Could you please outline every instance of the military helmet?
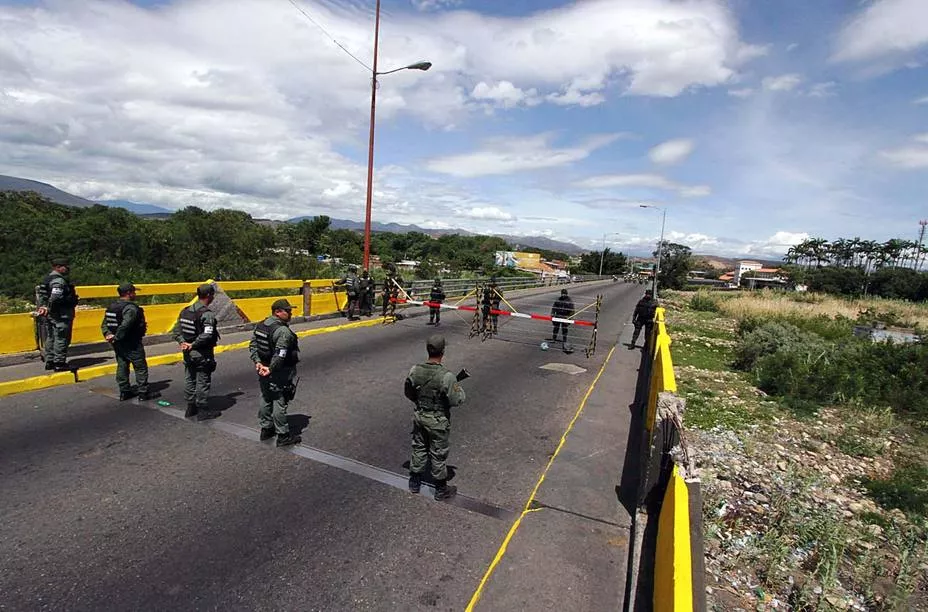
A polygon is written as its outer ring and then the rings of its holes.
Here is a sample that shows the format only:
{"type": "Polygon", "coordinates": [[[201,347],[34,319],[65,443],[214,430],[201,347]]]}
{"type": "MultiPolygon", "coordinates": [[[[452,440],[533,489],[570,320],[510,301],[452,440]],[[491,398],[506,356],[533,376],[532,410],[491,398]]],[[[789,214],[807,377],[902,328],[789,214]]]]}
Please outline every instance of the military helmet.
{"type": "Polygon", "coordinates": [[[354,272],[355,272],[358,270],[358,266],[355,264],[351,264],[348,266],[348,270],[354,272]]]}
{"type": "Polygon", "coordinates": [[[435,277],[434,282],[436,285],[440,285],[442,284],[442,280],[440,278],[436,278],[435,277]]]}
{"type": "Polygon", "coordinates": [[[565,287],[564,289],[561,289],[561,295],[564,296],[568,295],[568,291],[565,287]]]}

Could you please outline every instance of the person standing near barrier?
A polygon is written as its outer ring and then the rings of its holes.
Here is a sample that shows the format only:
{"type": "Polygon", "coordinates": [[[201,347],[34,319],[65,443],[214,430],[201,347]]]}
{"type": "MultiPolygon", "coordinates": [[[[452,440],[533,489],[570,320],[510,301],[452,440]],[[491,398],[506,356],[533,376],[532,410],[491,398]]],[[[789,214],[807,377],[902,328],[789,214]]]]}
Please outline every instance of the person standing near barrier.
{"type": "Polygon", "coordinates": [[[409,490],[414,493],[419,493],[421,485],[421,478],[429,461],[431,462],[431,475],[435,483],[435,500],[447,500],[455,496],[457,488],[447,484],[448,473],[446,463],[449,452],[450,432],[450,409],[461,405],[465,400],[465,394],[456,376],[442,365],[446,342],[442,335],[429,336],[426,344],[428,359],[426,363],[413,366],[405,380],[404,395],[415,404],[412,435],[412,449],[410,461],[409,490]]]}
{"type": "MultiPolygon", "coordinates": [[[[442,286],[442,282],[440,278],[436,278],[430,290],[429,299],[430,303],[435,304],[441,304],[446,298],[446,296],[442,286]]],[[[440,306],[429,306],[429,321],[426,325],[440,325],[441,314],[441,310],[440,306]]]]}
{"type": "Polygon", "coordinates": [[[359,308],[361,316],[372,316],[374,293],[374,283],[368,271],[364,270],[359,283],[360,291],[360,303],[359,308]]]}
{"type": "Polygon", "coordinates": [[[249,352],[259,378],[262,402],[258,415],[259,424],[261,429],[260,440],[265,441],[277,435],[276,445],[280,447],[298,444],[302,436],[291,434],[287,419],[288,402],[295,396],[295,382],[296,366],[299,360],[299,348],[297,335],[288,327],[292,314],[292,307],[287,299],[279,299],[272,304],[270,316],[255,327],[253,336],[249,346],[249,352]]]}
{"type": "Polygon", "coordinates": [[[490,313],[493,310],[499,310],[502,298],[502,290],[498,288],[496,276],[492,276],[489,282],[484,289],[482,303],[483,318],[482,327],[483,332],[498,333],[498,315],[490,313]]]}
{"type": "MultiPolygon", "coordinates": [[[[559,298],[555,302],[550,313],[552,317],[565,319],[573,316],[575,309],[572,299],[568,296],[568,291],[566,288],[561,290],[559,298]]],[[[562,341],[565,345],[567,340],[569,324],[553,321],[553,329],[552,340],[556,341],[558,338],[559,327],[562,334],[562,341]]]]}
{"type": "Polygon", "coordinates": [[[216,316],[209,308],[215,297],[215,288],[210,284],[202,284],[197,289],[198,301],[182,310],[173,330],[173,337],[183,352],[185,371],[185,398],[187,405],[185,418],[196,416],[198,421],[215,418],[222,414],[218,411],[214,411],[207,408],[212,373],[216,368],[214,350],[219,338],[216,316]]]}
{"type": "Polygon", "coordinates": [[[645,347],[652,332],[656,308],[658,307],[658,302],[654,299],[652,290],[647,290],[642,298],[637,303],[634,310],[632,321],[634,329],[629,348],[632,351],[635,347],[642,328],[645,327],[645,347]]]}
{"type": "Polygon", "coordinates": [[[67,354],[71,341],[74,316],[79,299],[74,286],[69,279],[70,267],[69,260],[65,258],[57,258],[52,261],[52,270],[35,289],[38,299],[36,314],[45,320],[47,335],[45,346],[45,370],[68,371],[67,354]]]}
{"type": "Polygon", "coordinates": [[[360,280],[357,275],[358,266],[352,264],[348,266],[348,272],[342,279],[335,282],[336,285],[346,287],[347,302],[347,316],[350,321],[358,320],[360,289],[360,280]]]}
{"type": "Polygon", "coordinates": [[[131,283],[122,283],[117,289],[119,299],[107,307],[101,326],[101,331],[104,337],[113,347],[117,366],[115,378],[119,391],[119,401],[126,401],[135,395],[130,384],[129,370],[131,365],[135,373],[138,394],[138,398],[143,401],[151,399],[155,396],[149,392],[148,379],[148,368],[143,340],[147,330],[144,309],[135,302],[138,289],[131,283]]]}

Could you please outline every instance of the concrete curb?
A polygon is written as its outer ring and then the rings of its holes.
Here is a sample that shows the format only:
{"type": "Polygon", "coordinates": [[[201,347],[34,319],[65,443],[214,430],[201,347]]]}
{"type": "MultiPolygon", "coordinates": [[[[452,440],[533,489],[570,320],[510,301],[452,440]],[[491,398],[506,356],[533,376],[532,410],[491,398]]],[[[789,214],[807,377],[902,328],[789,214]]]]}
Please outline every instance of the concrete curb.
{"type": "Polygon", "coordinates": [[[57,386],[72,384],[76,382],[74,372],[60,372],[0,383],[0,397],[2,397],[24,392],[34,391],[57,386]]]}

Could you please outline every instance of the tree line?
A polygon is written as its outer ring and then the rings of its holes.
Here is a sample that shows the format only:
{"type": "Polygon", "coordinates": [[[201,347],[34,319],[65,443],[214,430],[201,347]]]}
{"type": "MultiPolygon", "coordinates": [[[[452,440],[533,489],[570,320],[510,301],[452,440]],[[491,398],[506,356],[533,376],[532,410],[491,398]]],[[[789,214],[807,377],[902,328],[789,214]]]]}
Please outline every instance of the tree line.
{"type": "Polygon", "coordinates": [[[928,274],[922,272],[928,251],[924,246],[914,241],[895,238],[881,243],[873,240],[864,240],[857,237],[850,239],[842,238],[832,241],[821,238],[811,238],[791,247],[784,258],[791,282],[795,284],[806,284],[810,290],[850,296],[868,295],[914,301],[928,300],[928,274]]]}
{"type": "MultiPolygon", "coordinates": [[[[0,230],[0,296],[26,300],[33,298],[34,287],[50,268],[50,260],[61,255],[71,258],[73,283],[80,284],[111,284],[122,281],[155,283],[204,279],[231,280],[335,277],[343,273],[345,264],[362,262],[363,235],[356,231],[332,228],[329,217],[319,216],[293,223],[258,221],[245,212],[225,209],[206,211],[191,205],[165,218],[144,218],[120,208],[97,206],[78,208],[55,204],[34,192],[0,192],[0,213],[4,221],[0,230]],[[320,262],[319,255],[330,257],[320,262]]],[[[371,251],[385,263],[408,259],[421,262],[415,276],[429,279],[443,271],[452,276],[473,274],[506,276],[526,274],[495,266],[495,251],[513,249],[504,239],[492,236],[448,234],[435,238],[420,232],[399,233],[377,232],[371,236],[371,251]]],[[[566,253],[525,248],[551,259],[570,259],[566,253]]],[[[585,271],[596,274],[600,260],[596,257],[596,267],[585,271]]]]}

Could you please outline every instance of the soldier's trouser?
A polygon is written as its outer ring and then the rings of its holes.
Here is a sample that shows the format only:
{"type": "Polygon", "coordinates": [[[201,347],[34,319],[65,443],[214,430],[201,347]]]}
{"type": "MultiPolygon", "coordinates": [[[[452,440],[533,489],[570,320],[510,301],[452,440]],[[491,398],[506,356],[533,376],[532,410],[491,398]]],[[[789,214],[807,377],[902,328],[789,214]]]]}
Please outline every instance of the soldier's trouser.
{"type": "Polygon", "coordinates": [[[358,316],[359,308],[359,299],[355,294],[354,296],[348,295],[347,314],[348,318],[354,318],[358,316]]]}
{"type": "Polygon", "coordinates": [[[211,385],[211,375],[215,368],[215,361],[213,356],[191,357],[189,352],[185,352],[184,356],[185,372],[185,381],[184,394],[186,403],[195,403],[199,409],[206,409],[211,385]]]}
{"type": "Polygon", "coordinates": [[[113,344],[117,366],[115,379],[120,391],[127,392],[131,389],[129,373],[130,362],[135,372],[135,377],[138,387],[138,393],[143,394],[148,391],[148,369],[144,345],[140,342],[136,344],[123,345],[118,343],[113,344]]]}
{"type": "Polygon", "coordinates": [[[441,309],[439,308],[430,307],[429,312],[430,310],[430,322],[436,322],[436,323],[440,322],[441,314],[441,309]]]}
{"type": "Polygon", "coordinates": [[[568,324],[557,322],[553,322],[553,339],[557,340],[558,333],[560,329],[563,335],[563,339],[566,343],[568,332],[568,324]]]}
{"type": "Polygon", "coordinates": [[[272,375],[267,377],[259,377],[262,402],[258,415],[260,429],[274,429],[278,436],[283,436],[289,434],[289,428],[287,418],[287,413],[289,402],[285,393],[286,386],[290,384],[292,377],[292,371],[272,375]]]}
{"type": "Polygon", "coordinates": [[[390,301],[390,295],[382,295],[382,316],[386,317],[390,301]]]}
{"type": "Polygon", "coordinates": [[[425,469],[427,462],[431,460],[431,475],[434,480],[447,480],[447,468],[446,463],[449,452],[450,430],[450,419],[442,412],[417,410],[414,414],[412,436],[412,450],[410,462],[410,472],[421,474],[425,469]]]}
{"type": "Polygon", "coordinates": [[[47,317],[47,336],[45,348],[46,352],[46,361],[54,363],[62,364],[66,362],[68,349],[71,342],[73,320],[70,318],[57,318],[47,317]]]}
{"type": "Polygon", "coordinates": [[[631,341],[632,345],[636,344],[641,331],[644,326],[645,330],[645,344],[646,346],[651,335],[653,324],[636,323],[638,324],[634,324],[634,329],[631,341]]]}
{"type": "Polygon", "coordinates": [[[372,297],[366,293],[362,295],[360,301],[360,305],[359,307],[361,315],[370,315],[372,311],[373,306],[373,302],[372,297]]]}

